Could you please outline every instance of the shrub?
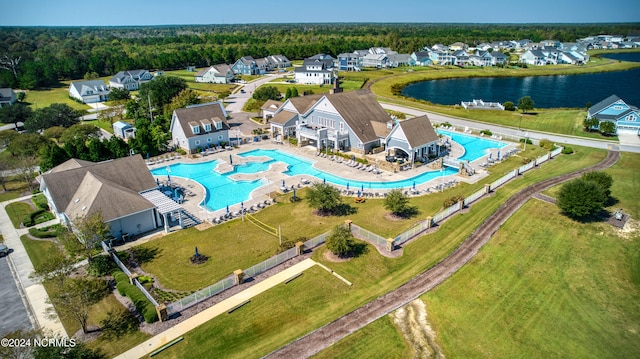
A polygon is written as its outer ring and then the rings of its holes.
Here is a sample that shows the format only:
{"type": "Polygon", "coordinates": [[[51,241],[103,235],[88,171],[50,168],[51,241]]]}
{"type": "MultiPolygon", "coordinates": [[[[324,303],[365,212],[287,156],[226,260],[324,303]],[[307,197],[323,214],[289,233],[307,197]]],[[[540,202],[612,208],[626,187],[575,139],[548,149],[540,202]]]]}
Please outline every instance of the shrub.
{"type": "Polygon", "coordinates": [[[227,142],[225,141],[221,141],[220,144],[220,146],[224,148],[225,147],[227,146],[227,142]]]}
{"type": "Polygon", "coordinates": [[[553,142],[547,139],[541,139],[538,145],[546,150],[550,151],[555,147],[553,142]]]}
{"type": "Polygon", "coordinates": [[[298,143],[297,138],[293,137],[289,137],[288,140],[291,145],[297,145],[298,143]]]}
{"type": "Polygon", "coordinates": [[[185,150],[181,148],[177,148],[176,151],[178,153],[181,155],[186,155],[186,151],[185,150]]]}
{"type": "Polygon", "coordinates": [[[46,212],[42,209],[39,209],[24,216],[23,221],[24,226],[26,227],[30,227],[36,224],[35,219],[39,216],[46,212]]]}
{"type": "Polygon", "coordinates": [[[503,104],[505,110],[508,111],[515,111],[515,106],[513,102],[509,101],[508,101],[503,104]]]}
{"type": "MultiPolygon", "coordinates": [[[[527,138],[526,138],[526,142],[527,144],[531,144],[533,143],[531,139],[527,138]]],[[[520,143],[524,143],[525,141],[525,139],[521,138],[519,141],[520,143]]]]}
{"type": "Polygon", "coordinates": [[[353,253],[357,246],[350,231],[345,226],[339,225],[334,228],[332,232],[327,238],[325,243],[328,249],[334,254],[340,257],[344,257],[348,256],[353,253]]]}
{"type": "Polygon", "coordinates": [[[40,228],[29,228],[29,234],[34,237],[39,238],[47,238],[56,237],[66,229],[61,225],[57,224],[51,226],[40,228]]]}
{"type": "Polygon", "coordinates": [[[137,286],[130,284],[127,275],[120,271],[115,271],[113,275],[117,282],[116,288],[120,294],[129,298],[147,323],[152,323],[158,320],[157,312],[153,305],[140,290],[137,286]]]}
{"type": "Polygon", "coordinates": [[[100,255],[89,259],[89,263],[87,271],[91,276],[101,277],[106,275],[112,272],[116,267],[115,263],[111,260],[110,256],[100,255]]]}
{"type": "Polygon", "coordinates": [[[138,280],[141,284],[153,283],[154,281],[154,279],[152,277],[148,276],[140,276],[139,275],[138,280]]]}
{"type": "Polygon", "coordinates": [[[33,203],[35,204],[37,208],[44,210],[49,210],[49,206],[47,200],[45,196],[41,194],[37,195],[32,198],[33,203]]]}
{"type": "Polygon", "coordinates": [[[562,151],[563,154],[572,154],[574,152],[572,148],[567,146],[565,146],[562,151]]]}
{"type": "Polygon", "coordinates": [[[485,130],[481,130],[480,133],[485,135],[488,136],[492,136],[493,134],[490,130],[486,129],[485,130]]]}
{"type": "Polygon", "coordinates": [[[454,205],[454,204],[463,200],[464,200],[464,196],[460,195],[457,195],[447,199],[443,202],[443,206],[446,208],[447,208],[454,205]]]}

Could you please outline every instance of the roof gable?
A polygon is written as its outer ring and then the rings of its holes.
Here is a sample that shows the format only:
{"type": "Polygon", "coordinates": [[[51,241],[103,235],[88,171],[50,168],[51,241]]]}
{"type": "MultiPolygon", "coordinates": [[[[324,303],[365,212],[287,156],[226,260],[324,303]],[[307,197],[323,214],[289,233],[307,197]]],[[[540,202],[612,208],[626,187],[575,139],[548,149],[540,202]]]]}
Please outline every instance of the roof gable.
{"type": "Polygon", "coordinates": [[[437,141],[439,138],[434,129],[427,115],[416,117],[399,122],[399,126],[406,138],[409,145],[413,148],[421,146],[431,142],[437,141]]]}
{"type": "Polygon", "coordinates": [[[363,90],[332,94],[325,95],[327,99],[354,132],[361,142],[366,143],[386,136],[389,132],[387,126],[387,122],[391,119],[389,115],[376,100],[370,91],[363,90]]]}
{"type": "Polygon", "coordinates": [[[186,137],[192,137],[201,135],[206,133],[229,129],[229,125],[226,119],[227,115],[220,101],[219,101],[196,105],[192,105],[185,108],[175,110],[173,114],[170,131],[173,132],[174,126],[180,126],[182,129],[186,137]],[[221,128],[219,129],[213,125],[211,131],[207,131],[203,126],[209,121],[217,123],[222,122],[221,128]],[[194,132],[193,127],[198,127],[198,130],[194,132]]]}

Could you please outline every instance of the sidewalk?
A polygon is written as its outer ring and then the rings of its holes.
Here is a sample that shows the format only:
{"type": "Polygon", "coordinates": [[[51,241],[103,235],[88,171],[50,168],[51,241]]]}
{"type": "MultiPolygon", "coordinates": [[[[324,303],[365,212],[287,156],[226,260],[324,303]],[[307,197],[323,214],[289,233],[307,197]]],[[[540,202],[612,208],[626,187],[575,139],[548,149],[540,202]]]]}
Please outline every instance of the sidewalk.
{"type": "Polygon", "coordinates": [[[34,269],[29,257],[20,239],[20,233],[26,233],[26,230],[16,230],[13,226],[5,208],[7,204],[32,197],[28,196],[1,203],[0,214],[0,232],[2,233],[5,243],[12,251],[8,257],[10,265],[15,269],[16,280],[25,293],[31,313],[35,320],[37,327],[45,331],[49,331],[53,334],[58,334],[67,338],[67,333],[58,318],[53,320],[47,317],[47,308],[52,306],[47,303],[48,299],[48,295],[43,285],[34,281],[29,278],[34,269]]]}
{"type": "Polygon", "coordinates": [[[250,299],[310,268],[317,264],[313,259],[307,259],[299,263],[282,271],[259,283],[215,305],[161,333],[116,357],[116,359],[121,359],[140,358],[148,355],[155,350],[214,318],[219,315],[224,313],[250,299]]]}

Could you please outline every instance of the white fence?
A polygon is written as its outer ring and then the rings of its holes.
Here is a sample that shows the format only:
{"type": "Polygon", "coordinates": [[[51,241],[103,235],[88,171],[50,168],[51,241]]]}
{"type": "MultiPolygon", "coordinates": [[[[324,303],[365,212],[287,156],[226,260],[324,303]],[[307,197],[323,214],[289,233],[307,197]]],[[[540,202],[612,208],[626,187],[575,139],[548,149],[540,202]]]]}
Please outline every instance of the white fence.
{"type": "Polygon", "coordinates": [[[516,177],[516,171],[518,170],[514,170],[497,180],[490,184],[490,191],[494,191],[495,189],[508,181],[513,178],[516,177]]]}
{"type": "Polygon", "coordinates": [[[413,238],[431,227],[431,223],[427,221],[422,221],[413,227],[394,238],[394,246],[402,244],[413,238]]]}
{"type": "Polygon", "coordinates": [[[454,213],[460,210],[461,208],[461,202],[456,202],[455,204],[451,206],[436,214],[433,218],[433,223],[436,224],[452,215],[454,213]]]}
{"type": "Polygon", "coordinates": [[[518,171],[519,173],[523,173],[529,170],[534,167],[535,167],[535,161],[532,161],[520,167],[518,171]]]}
{"type": "Polygon", "coordinates": [[[170,315],[174,314],[203,301],[219,293],[236,285],[234,276],[231,275],[214,284],[192,294],[167,305],[167,314],[170,315]]]}
{"type": "Polygon", "coordinates": [[[470,204],[474,202],[486,194],[486,190],[484,188],[477,191],[463,200],[465,201],[463,202],[464,206],[468,206],[470,204]]]}
{"type": "Polygon", "coordinates": [[[351,226],[351,233],[357,238],[361,239],[370,243],[379,245],[386,246],[387,239],[367,230],[360,227],[352,223],[351,226]]]}
{"type": "Polygon", "coordinates": [[[552,158],[556,156],[562,152],[564,148],[560,146],[552,151],[551,150],[550,157],[552,158]]]}
{"type": "Polygon", "coordinates": [[[310,249],[322,244],[326,241],[326,237],[331,234],[329,233],[331,232],[326,232],[305,242],[304,243],[304,248],[306,249],[310,249]]]}
{"type": "Polygon", "coordinates": [[[245,270],[244,269],[245,278],[253,277],[274,267],[288,260],[297,256],[297,248],[294,247],[284,252],[278,254],[245,270]]]}

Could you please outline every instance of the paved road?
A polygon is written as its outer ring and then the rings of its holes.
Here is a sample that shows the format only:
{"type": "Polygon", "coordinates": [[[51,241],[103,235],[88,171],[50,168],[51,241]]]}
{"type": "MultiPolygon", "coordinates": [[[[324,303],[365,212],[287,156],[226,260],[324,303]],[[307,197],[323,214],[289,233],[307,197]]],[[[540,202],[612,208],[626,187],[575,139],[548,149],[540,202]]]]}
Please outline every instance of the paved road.
{"type": "Polygon", "coordinates": [[[535,194],[576,177],[587,171],[594,170],[600,170],[610,167],[618,161],[620,153],[616,151],[609,151],[608,156],[600,163],[592,167],[546,180],[527,187],[510,198],[480,226],[452,253],[446,258],[428,270],[418,275],[397,289],[382,296],[370,302],[317,330],[269,354],[265,358],[277,358],[310,357],[350,334],[381,317],[407,304],[444,281],[475,256],[483,245],[487,243],[494,233],[527,201],[535,194]]]}
{"type": "Polygon", "coordinates": [[[20,329],[25,330],[31,330],[33,327],[26,308],[15,281],[8,262],[10,257],[4,256],[0,258],[0,303],[2,303],[0,314],[0,338],[4,337],[9,333],[20,329]]]}
{"type": "MultiPolygon", "coordinates": [[[[480,130],[487,129],[496,134],[518,138],[524,138],[527,134],[529,138],[538,140],[543,139],[548,139],[556,143],[561,144],[573,145],[603,149],[608,149],[608,146],[612,144],[619,145],[614,141],[609,141],[554,134],[550,133],[527,130],[520,130],[516,128],[511,128],[488,124],[475,122],[467,119],[449,116],[408,107],[390,104],[382,103],[383,108],[395,111],[402,112],[415,116],[428,115],[431,121],[439,123],[447,122],[460,127],[467,127],[480,130]]],[[[619,144],[620,151],[640,153],[640,146],[633,144],[619,144]]]]}

